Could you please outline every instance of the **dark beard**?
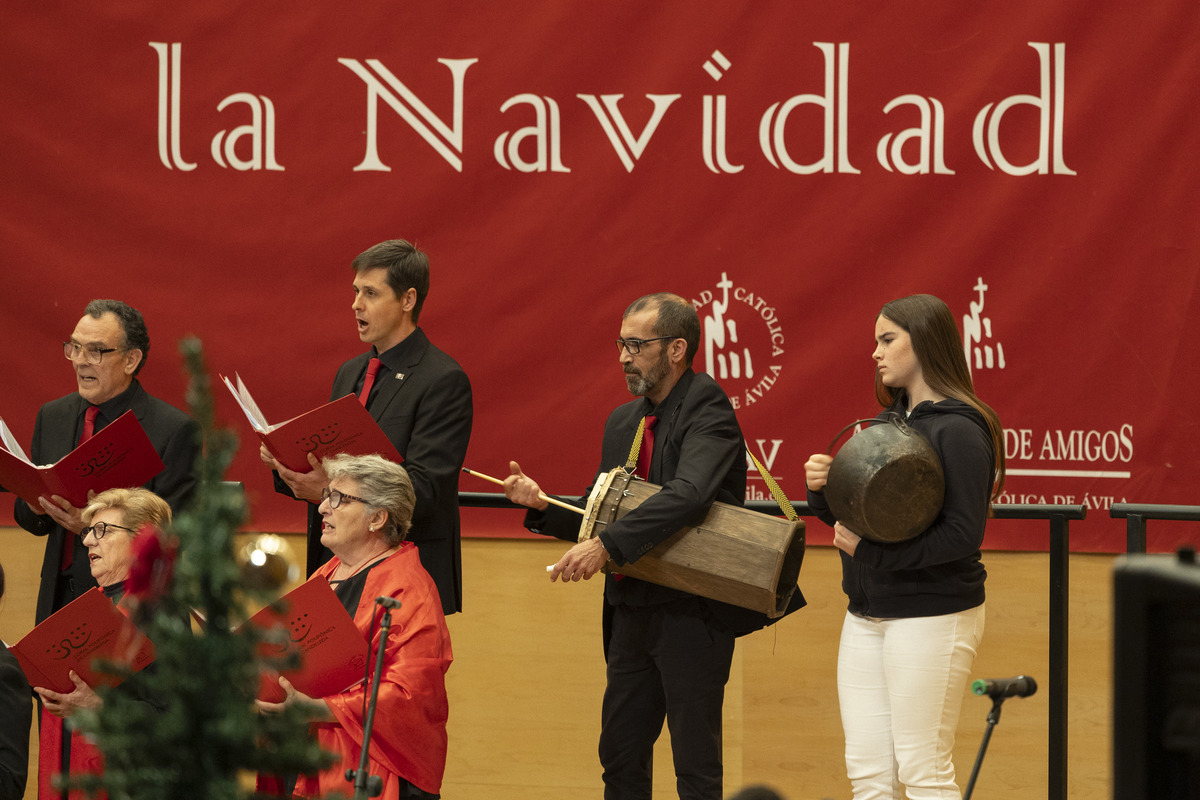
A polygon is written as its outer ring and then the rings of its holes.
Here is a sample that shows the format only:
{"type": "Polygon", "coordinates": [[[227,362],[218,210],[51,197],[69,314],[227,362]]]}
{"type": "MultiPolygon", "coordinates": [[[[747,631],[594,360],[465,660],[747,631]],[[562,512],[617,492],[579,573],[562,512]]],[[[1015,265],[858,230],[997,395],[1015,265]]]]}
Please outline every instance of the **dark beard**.
{"type": "Polygon", "coordinates": [[[630,393],[635,396],[644,396],[653,388],[645,377],[641,375],[626,373],[625,377],[630,393]]]}
{"type": "Polygon", "coordinates": [[[645,396],[651,393],[660,382],[669,374],[670,366],[665,346],[661,352],[659,360],[652,365],[646,372],[641,374],[637,373],[626,372],[625,377],[630,393],[635,396],[645,396]]]}

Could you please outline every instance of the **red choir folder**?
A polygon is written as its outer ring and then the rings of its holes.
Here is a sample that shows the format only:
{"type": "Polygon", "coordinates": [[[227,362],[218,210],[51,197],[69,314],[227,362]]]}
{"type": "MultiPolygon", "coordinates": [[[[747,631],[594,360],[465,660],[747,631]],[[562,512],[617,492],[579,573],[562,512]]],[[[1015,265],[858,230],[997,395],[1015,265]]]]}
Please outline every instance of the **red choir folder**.
{"type": "Polygon", "coordinates": [[[42,622],[10,649],[15,655],[31,686],[46,688],[62,693],[70,693],[75,687],[68,674],[72,670],[91,687],[117,685],[122,678],[97,669],[97,662],[105,661],[138,672],[154,660],[154,646],[99,588],[93,588],[42,622]]]}
{"type": "Polygon", "coordinates": [[[221,377],[263,443],[280,464],[296,472],[306,473],[312,470],[306,456],[311,451],[318,459],[343,453],[358,455],[376,453],[401,465],[404,460],[374,419],[354,395],[350,394],[282,423],[269,424],[236,372],[237,387],[226,377],[221,377]]]}
{"type": "Polygon", "coordinates": [[[78,508],[85,506],[89,489],[97,492],[116,487],[143,486],[164,468],[164,464],[133,413],[130,409],[53,465],[33,466],[6,425],[0,419],[0,485],[22,498],[34,508],[40,508],[37,500],[39,496],[59,495],[78,508]]]}
{"type": "Polygon", "coordinates": [[[272,660],[296,654],[300,657],[299,667],[278,672],[266,669],[260,684],[259,699],[269,702],[281,702],[286,695],[276,679],[280,675],[287,678],[297,690],[313,698],[322,698],[339,692],[363,680],[369,655],[368,642],[334,593],[326,579],[314,577],[250,618],[246,624],[276,632],[275,641],[262,641],[259,646],[259,657],[272,660]]]}

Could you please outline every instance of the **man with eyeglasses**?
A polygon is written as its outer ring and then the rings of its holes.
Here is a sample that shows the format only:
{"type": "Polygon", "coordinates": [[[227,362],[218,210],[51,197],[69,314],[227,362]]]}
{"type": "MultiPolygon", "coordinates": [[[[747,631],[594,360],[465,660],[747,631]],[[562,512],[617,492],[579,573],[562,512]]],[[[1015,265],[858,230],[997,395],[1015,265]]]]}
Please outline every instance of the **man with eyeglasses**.
{"type": "MultiPolygon", "coordinates": [[[[616,346],[628,389],[638,398],[613,410],[605,426],[597,482],[615,468],[637,460],[636,474],[663,488],[594,537],[574,545],[551,569],[551,580],[574,581],[590,579],[610,558],[618,566],[634,562],[682,528],[700,520],[714,501],[743,504],[747,472],[741,431],[727,395],[708,374],[691,370],[700,340],[700,323],[693,305],[680,296],[662,293],[642,297],[626,309],[616,346]]],[[[719,800],[722,796],[722,707],[736,636],[764,626],[765,616],[641,580],[609,574],[605,579],[604,635],[607,672],[599,746],[606,800],[651,797],[653,748],[666,719],[669,728],[679,797],[688,800],[719,800]]],[[[538,485],[512,461],[504,490],[510,500],[530,508],[524,524],[534,532],[576,541],[580,516],[546,502],[538,485]]],[[[591,489],[572,501],[582,508],[591,489]]]]}
{"type": "MultiPolygon", "coordinates": [[[[353,307],[359,338],[371,348],[342,365],[334,378],[331,401],[354,392],[400,453],[417,496],[408,540],[416,545],[420,560],[438,587],[444,612],[448,615],[462,610],[461,530],[458,503],[458,484],[472,428],[473,412],[471,385],[465,372],[455,360],[432,344],[417,322],[429,289],[429,261],[427,255],[403,239],[383,241],[358,255],[351,264],[355,273],[353,307]]],[[[274,470],[275,490],[308,503],[308,538],[307,571],[310,575],[333,555],[320,543],[322,519],[317,509],[328,480],[318,460],[310,454],[311,472],[298,473],[281,466],[264,447],[259,450],[262,460],[274,470]]]]}
{"type": "MultiPolygon", "coordinates": [[[[36,418],[30,456],[34,464],[53,464],[73,450],[87,434],[97,432],[131,409],[165,465],[145,487],[165,499],[176,513],[189,501],[195,489],[194,465],[199,449],[198,425],[184,413],[147,393],[137,378],[149,354],[150,340],[141,312],[118,300],[92,300],[62,351],[74,368],[77,391],[42,405],[36,418]]],[[[87,547],[83,547],[81,511],[61,496],[41,497],[35,507],[17,498],[13,514],[19,526],[36,535],[47,537],[36,610],[38,623],[96,585],[90,571],[87,547]]]]}

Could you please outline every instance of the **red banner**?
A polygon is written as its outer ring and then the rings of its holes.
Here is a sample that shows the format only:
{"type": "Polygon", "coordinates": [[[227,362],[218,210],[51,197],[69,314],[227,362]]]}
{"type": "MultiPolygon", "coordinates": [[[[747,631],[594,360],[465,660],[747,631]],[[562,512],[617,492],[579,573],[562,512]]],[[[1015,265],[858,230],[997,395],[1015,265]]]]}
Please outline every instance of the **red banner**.
{"type": "MultiPolygon", "coordinates": [[[[922,291],[942,296],[960,318],[977,388],[1006,424],[1010,476],[1003,502],[1087,504],[1089,518],[1071,525],[1073,549],[1122,549],[1124,522],[1108,518],[1111,502],[1197,503],[1198,426],[1184,405],[1200,383],[1188,353],[1200,266],[1195,136],[1200,96],[1200,7],[1192,0],[1134,3],[1012,3],[680,2],[405,4],[168,4],[141,1],[59,8],[54,4],[11,4],[0,33],[4,213],[0,217],[6,284],[0,326],[6,382],[0,416],[27,443],[38,406],[75,385],[59,350],[91,297],[118,297],[143,310],[155,345],[141,379],[151,392],[183,407],[184,380],[174,343],[185,334],[203,338],[211,371],[250,376],[266,417],[284,420],[326,402],[336,365],[362,350],[350,310],[353,255],[388,237],[414,240],[431,255],[434,281],[420,324],[472,376],[476,418],[467,465],[498,476],[514,458],[551,493],[579,493],[594,473],[604,415],[627,397],[612,344],[625,304],[648,291],[670,290],[696,300],[706,332],[697,368],[713,372],[735,399],[747,438],[793,498],[803,498],[803,463],[849,421],[873,414],[872,323],[884,301],[922,291]]],[[[243,432],[244,449],[228,474],[248,487],[254,530],[301,530],[301,508],[274,493],[237,407],[218,391],[220,419],[243,432]]],[[[988,546],[1039,549],[1047,544],[1046,523],[995,522],[988,546]]],[[[1152,547],[1199,538],[1189,525],[1152,523],[1152,547]]],[[[517,528],[516,512],[477,512],[468,526],[517,528]]],[[[465,476],[464,490],[494,490],[465,476]]]]}

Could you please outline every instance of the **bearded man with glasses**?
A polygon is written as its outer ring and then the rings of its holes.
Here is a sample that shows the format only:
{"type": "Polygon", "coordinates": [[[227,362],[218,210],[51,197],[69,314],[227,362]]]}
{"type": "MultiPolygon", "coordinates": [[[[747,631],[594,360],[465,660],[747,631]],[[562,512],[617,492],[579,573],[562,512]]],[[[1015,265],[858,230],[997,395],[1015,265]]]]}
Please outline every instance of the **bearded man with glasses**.
{"type": "MultiPolygon", "coordinates": [[[[53,464],[69,453],[85,438],[132,410],[164,464],[164,469],[144,487],[163,498],[176,513],[187,503],[196,488],[194,465],[199,449],[198,425],[181,411],[149,394],[136,378],[146,363],[151,343],[141,312],[118,300],[92,300],[68,340],[62,344],[62,352],[74,369],[77,391],[42,405],[36,419],[30,455],[34,464],[53,464]]],[[[34,507],[17,498],[13,514],[18,524],[32,534],[47,537],[36,610],[38,623],[97,584],[91,574],[87,549],[82,542],[82,510],[58,495],[40,498],[34,507]]]]}
{"type": "MultiPolygon", "coordinates": [[[[742,433],[729,397],[709,374],[691,369],[702,331],[694,305],[678,295],[659,293],[639,298],[626,309],[616,343],[619,363],[633,400],[612,411],[604,428],[601,461],[594,480],[601,481],[615,466],[636,463],[635,474],[662,489],[596,535],[573,546],[551,569],[551,580],[570,582],[590,579],[611,559],[617,566],[632,563],[685,527],[701,519],[715,500],[740,506],[745,499],[747,468],[742,433]]],[[[678,797],[682,800],[719,800],[723,796],[722,705],[737,637],[770,624],[765,615],[631,577],[612,574],[605,576],[603,630],[607,672],[598,752],[603,770],[604,800],[644,800],[652,795],[653,749],[666,721],[670,734],[678,797]]],[[[504,484],[507,498],[529,508],[524,523],[528,530],[575,542],[579,531],[579,515],[547,502],[539,486],[513,461],[504,484]]],[[[579,498],[562,498],[583,508],[591,488],[579,498]]],[[[804,605],[799,590],[788,611],[804,605]]]]}

